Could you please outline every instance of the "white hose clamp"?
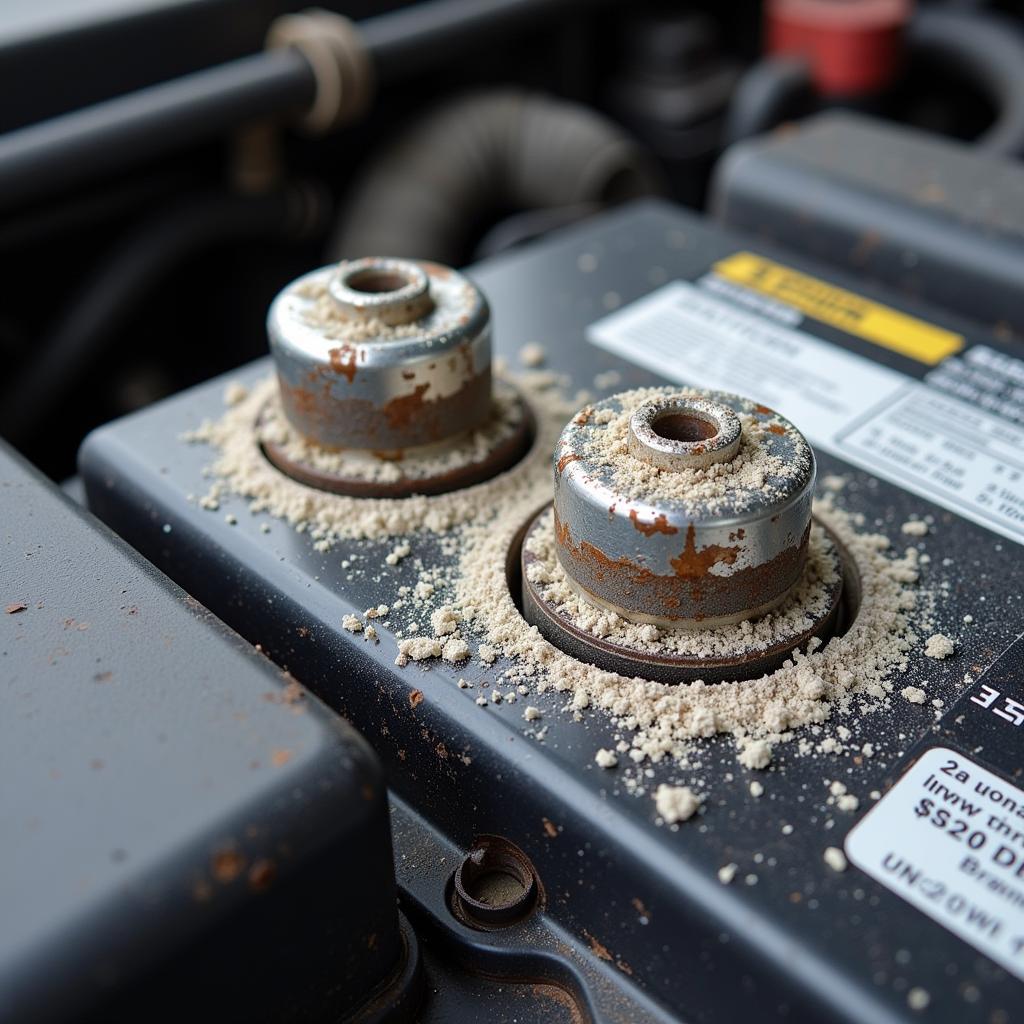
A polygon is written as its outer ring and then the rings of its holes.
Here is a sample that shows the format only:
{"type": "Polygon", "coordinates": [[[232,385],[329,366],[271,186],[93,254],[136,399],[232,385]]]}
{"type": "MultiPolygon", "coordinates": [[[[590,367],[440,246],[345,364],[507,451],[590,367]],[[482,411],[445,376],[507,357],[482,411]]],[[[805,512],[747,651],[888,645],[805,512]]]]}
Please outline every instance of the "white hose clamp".
{"type": "Polygon", "coordinates": [[[266,38],[267,49],[291,47],[299,51],[309,64],[316,81],[316,93],[312,104],[298,123],[309,135],[324,135],[357,118],[367,110],[373,97],[375,85],[373,64],[357,27],[349,18],[326,10],[311,9],[304,12],[279,16],[271,25],[266,38]]]}

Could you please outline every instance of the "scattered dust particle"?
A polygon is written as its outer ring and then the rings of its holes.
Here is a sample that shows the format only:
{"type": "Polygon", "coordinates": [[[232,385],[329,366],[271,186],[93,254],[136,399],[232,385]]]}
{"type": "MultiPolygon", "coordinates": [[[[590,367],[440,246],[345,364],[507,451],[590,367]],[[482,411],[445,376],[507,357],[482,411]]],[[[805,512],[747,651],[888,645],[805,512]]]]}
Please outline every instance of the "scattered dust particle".
{"type": "Polygon", "coordinates": [[[766,768],[771,761],[772,755],[771,745],[763,739],[746,739],[743,743],[737,759],[743,766],[753,770],[760,770],[766,768]]]}
{"type": "Polygon", "coordinates": [[[471,685],[468,681],[460,677],[457,684],[460,689],[468,689],[471,685]]]}
{"type": "Polygon", "coordinates": [[[618,756],[612,751],[601,747],[597,752],[594,759],[598,766],[604,769],[610,769],[618,766],[618,756]]]}
{"type": "Polygon", "coordinates": [[[787,835],[787,836],[792,834],[795,828],[790,824],[785,824],[781,830],[782,834],[787,835]]]}
{"type": "Polygon", "coordinates": [[[733,880],[738,870],[738,865],[734,863],[729,863],[718,868],[717,877],[721,884],[726,885],[730,884],[733,880]]]}
{"type": "Polygon", "coordinates": [[[764,787],[759,781],[755,780],[750,783],[749,789],[750,795],[756,798],[762,796],[764,792],[764,787]]]}
{"type": "Polygon", "coordinates": [[[453,664],[466,660],[470,654],[469,644],[462,637],[452,637],[445,642],[442,651],[442,657],[444,661],[453,664]]]}
{"type": "Polygon", "coordinates": [[[232,848],[225,848],[214,852],[211,861],[211,873],[216,881],[223,884],[229,884],[239,877],[245,867],[245,858],[241,853],[232,848]]]}
{"type": "Polygon", "coordinates": [[[841,796],[847,792],[847,788],[845,784],[837,780],[831,783],[829,787],[829,792],[833,797],[837,797],[841,796]]]}
{"type": "Polygon", "coordinates": [[[366,610],[364,614],[366,618],[382,618],[388,615],[390,609],[386,604],[380,604],[377,606],[366,610]]]}
{"type": "Polygon", "coordinates": [[[855,795],[847,793],[839,797],[836,802],[837,807],[842,811],[848,812],[852,812],[857,810],[859,806],[859,800],[855,795]]]}
{"type": "Polygon", "coordinates": [[[224,517],[226,523],[230,525],[236,525],[238,521],[236,515],[229,513],[224,517]]]}
{"type": "Polygon", "coordinates": [[[487,699],[482,694],[476,698],[475,702],[477,706],[483,707],[487,705],[487,699]]]}
{"type": "Polygon", "coordinates": [[[524,710],[523,717],[528,722],[537,720],[542,717],[542,711],[538,708],[529,704],[524,710]]]}
{"type": "Polygon", "coordinates": [[[408,558],[412,552],[412,548],[407,544],[403,542],[402,544],[396,544],[388,553],[384,560],[389,565],[397,565],[404,558],[408,558]]]}
{"type": "Polygon", "coordinates": [[[821,485],[825,490],[837,493],[842,491],[848,482],[847,478],[841,475],[833,474],[828,474],[821,479],[821,485]]]}
{"type": "Polygon", "coordinates": [[[247,398],[249,393],[248,389],[238,381],[232,381],[227,384],[223,393],[223,401],[226,406],[231,407],[236,406],[247,398]]]}
{"type": "Polygon", "coordinates": [[[973,615],[967,614],[963,616],[963,622],[968,624],[973,623],[974,619],[973,615]]]}
{"type": "Polygon", "coordinates": [[[826,848],[823,855],[824,863],[835,872],[842,872],[847,869],[848,863],[845,855],[841,849],[835,846],[826,848]]]}
{"type": "Polygon", "coordinates": [[[346,614],[342,621],[342,628],[352,633],[357,633],[363,630],[363,624],[359,618],[352,614],[346,614]]]}
{"type": "Polygon", "coordinates": [[[918,687],[912,686],[906,686],[900,692],[901,696],[908,702],[919,705],[924,704],[926,698],[926,694],[924,690],[918,687]]]}
{"type": "Polygon", "coordinates": [[[861,752],[863,756],[869,758],[873,756],[874,752],[874,745],[869,742],[863,744],[861,748],[861,752]]]}
{"type": "Polygon", "coordinates": [[[929,532],[929,527],[926,521],[915,519],[902,523],[901,532],[905,535],[916,537],[925,537],[929,532]]]}
{"type": "Polygon", "coordinates": [[[27,609],[27,604],[23,602],[12,602],[7,605],[5,609],[6,614],[11,615],[19,613],[27,609]]]}
{"type": "Polygon", "coordinates": [[[497,652],[491,645],[485,644],[480,644],[478,650],[478,654],[482,663],[490,665],[497,659],[497,652]]]}
{"type": "Polygon", "coordinates": [[[702,800],[689,787],[660,784],[654,796],[656,811],[664,819],[665,823],[670,825],[685,821],[692,817],[698,809],[702,800]]]}
{"type": "Polygon", "coordinates": [[[615,369],[596,374],[593,380],[594,387],[599,390],[607,390],[616,387],[621,381],[621,374],[615,369]]]}
{"type": "Polygon", "coordinates": [[[534,368],[541,366],[545,362],[546,356],[545,348],[537,343],[528,343],[520,349],[518,355],[520,363],[525,367],[534,368]]]}
{"type": "Polygon", "coordinates": [[[907,995],[907,1004],[909,1008],[915,1011],[921,1011],[927,1008],[930,1003],[930,995],[928,991],[920,987],[915,987],[910,989],[907,995]]]}
{"type": "Polygon", "coordinates": [[[550,838],[556,838],[558,835],[558,829],[548,818],[542,818],[542,822],[545,834],[550,838]]]}
{"type": "Polygon", "coordinates": [[[284,765],[290,761],[293,755],[290,750],[283,748],[273,749],[271,756],[271,761],[274,766],[279,767],[284,765]]]}
{"type": "Polygon", "coordinates": [[[215,511],[219,509],[219,501],[217,495],[212,493],[199,498],[199,506],[205,510],[215,511]]]}
{"type": "Polygon", "coordinates": [[[418,661],[442,656],[442,645],[435,639],[428,637],[411,637],[401,641],[398,649],[399,653],[395,660],[395,664],[402,668],[408,664],[409,660],[418,661]]]}
{"type": "Polygon", "coordinates": [[[453,634],[457,630],[460,617],[451,607],[446,605],[435,610],[431,615],[431,625],[435,636],[443,636],[453,634]]]}
{"type": "Polygon", "coordinates": [[[270,524],[263,522],[260,526],[261,533],[265,534],[269,534],[271,530],[270,524]]]}
{"type": "Polygon", "coordinates": [[[944,660],[953,654],[955,649],[954,641],[944,634],[937,633],[930,636],[927,641],[924,652],[926,656],[938,660],[944,660]]]}
{"type": "Polygon", "coordinates": [[[502,702],[502,694],[497,689],[492,689],[491,694],[491,699],[492,703],[498,704],[502,702]]]}
{"type": "Polygon", "coordinates": [[[424,698],[422,691],[418,689],[414,689],[409,695],[408,699],[410,707],[414,709],[417,708],[424,698]]]}
{"type": "Polygon", "coordinates": [[[417,598],[424,601],[433,595],[435,588],[431,582],[424,580],[419,580],[414,589],[414,593],[417,598]]]}
{"type": "Polygon", "coordinates": [[[607,948],[592,935],[584,929],[583,934],[587,939],[592,952],[600,959],[607,961],[611,961],[613,959],[611,954],[607,948]]]}

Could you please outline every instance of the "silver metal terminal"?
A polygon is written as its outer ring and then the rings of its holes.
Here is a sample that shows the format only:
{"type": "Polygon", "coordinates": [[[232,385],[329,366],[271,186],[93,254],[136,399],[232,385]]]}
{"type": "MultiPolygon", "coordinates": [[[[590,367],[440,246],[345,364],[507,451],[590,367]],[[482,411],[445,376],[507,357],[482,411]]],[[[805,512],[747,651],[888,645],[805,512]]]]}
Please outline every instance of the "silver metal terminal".
{"type": "Polygon", "coordinates": [[[330,295],[343,315],[355,320],[367,321],[374,320],[391,326],[408,324],[423,317],[434,308],[428,276],[418,264],[410,260],[398,259],[364,258],[340,263],[329,284],[330,295]]]}
{"type": "Polygon", "coordinates": [[[291,425],[307,440],[325,448],[388,452],[397,459],[405,449],[432,444],[468,433],[487,421],[491,414],[491,333],[489,309],[482,292],[458,272],[434,262],[373,258],[323,267],[289,284],[273,302],[268,315],[268,335],[279,378],[281,406],[291,425]]]}
{"type": "Polygon", "coordinates": [[[672,395],[646,401],[632,415],[629,426],[628,450],[634,457],[666,471],[703,468],[715,463],[731,461],[739,451],[741,439],[741,423],[735,412],[728,406],[703,398],[684,395],[672,395]]]}
{"type": "Polygon", "coordinates": [[[610,397],[580,412],[563,430],[554,456],[556,552],[569,580],[588,601],[636,622],[648,622],[672,628],[706,628],[760,616],[780,604],[800,582],[806,561],[815,468],[813,452],[797,428],[772,410],[732,394],[717,392],[681,393],[667,388],[647,401],[628,394],[610,397]],[[672,472],[650,472],[650,464],[672,472]]]}

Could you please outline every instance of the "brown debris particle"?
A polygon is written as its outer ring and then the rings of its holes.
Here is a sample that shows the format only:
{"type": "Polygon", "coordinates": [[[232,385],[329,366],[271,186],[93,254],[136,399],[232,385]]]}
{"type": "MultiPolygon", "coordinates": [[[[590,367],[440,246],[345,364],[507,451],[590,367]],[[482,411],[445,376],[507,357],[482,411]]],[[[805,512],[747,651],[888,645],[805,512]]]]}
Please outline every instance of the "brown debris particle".
{"type": "Polygon", "coordinates": [[[409,703],[411,708],[415,709],[423,701],[424,696],[421,690],[415,688],[409,695],[409,703]]]}
{"type": "Polygon", "coordinates": [[[242,854],[233,848],[227,847],[215,852],[211,860],[211,872],[215,880],[223,884],[228,884],[236,880],[241,874],[245,866],[245,859],[242,854]]]}
{"type": "Polygon", "coordinates": [[[5,609],[6,614],[11,615],[19,613],[27,609],[27,604],[23,602],[12,602],[7,605],[5,609]]]}
{"type": "Polygon", "coordinates": [[[276,768],[282,766],[288,763],[291,759],[293,755],[290,750],[282,748],[272,750],[271,761],[276,768]]]}

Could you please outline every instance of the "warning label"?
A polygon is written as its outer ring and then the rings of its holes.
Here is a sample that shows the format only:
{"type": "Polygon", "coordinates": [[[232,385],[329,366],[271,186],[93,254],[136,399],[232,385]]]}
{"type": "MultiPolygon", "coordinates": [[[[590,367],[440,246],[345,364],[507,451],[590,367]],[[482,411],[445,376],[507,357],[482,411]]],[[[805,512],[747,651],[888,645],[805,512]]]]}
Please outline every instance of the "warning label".
{"type": "Polygon", "coordinates": [[[791,419],[814,445],[1020,543],[1024,543],[1024,425],[1006,414],[1010,406],[1024,410],[1024,362],[980,346],[948,359],[921,381],[818,337],[805,327],[800,310],[713,274],[696,284],[676,280],[591,325],[589,341],[668,379],[690,385],[751,395],[791,419]]]}
{"type": "Polygon", "coordinates": [[[1024,980],[1024,793],[955,750],[935,746],[924,753],[899,781],[849,834],[844,845],[850,862],[1018,977],[1024,980]]]}

